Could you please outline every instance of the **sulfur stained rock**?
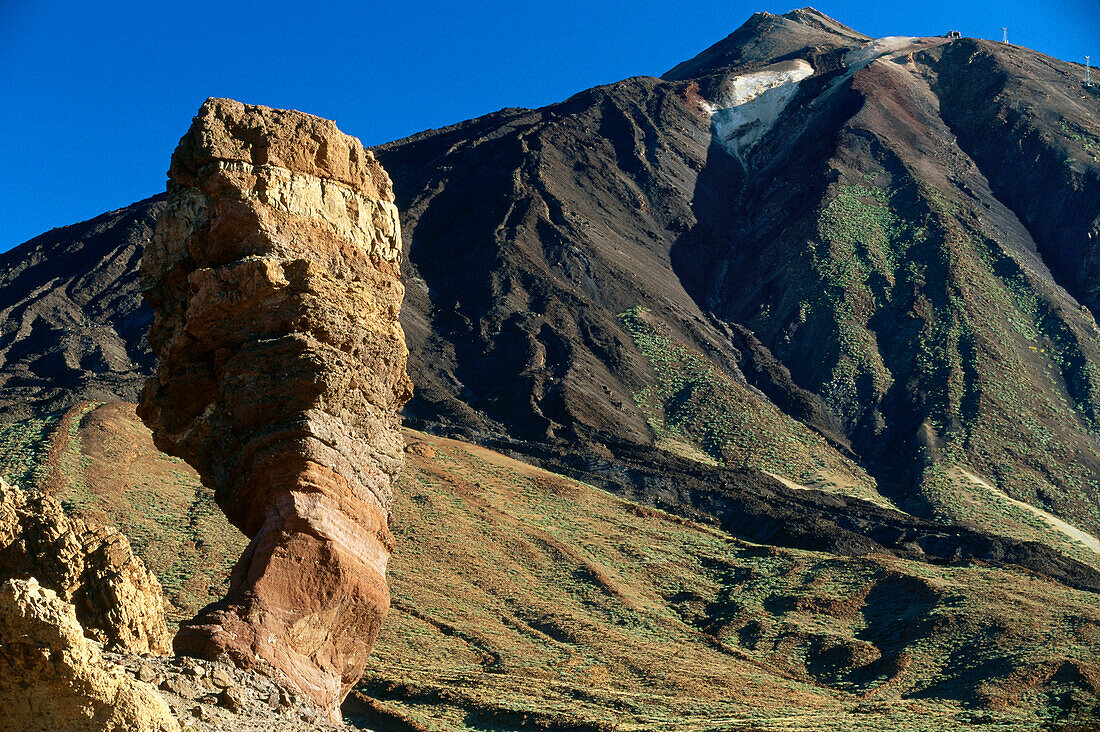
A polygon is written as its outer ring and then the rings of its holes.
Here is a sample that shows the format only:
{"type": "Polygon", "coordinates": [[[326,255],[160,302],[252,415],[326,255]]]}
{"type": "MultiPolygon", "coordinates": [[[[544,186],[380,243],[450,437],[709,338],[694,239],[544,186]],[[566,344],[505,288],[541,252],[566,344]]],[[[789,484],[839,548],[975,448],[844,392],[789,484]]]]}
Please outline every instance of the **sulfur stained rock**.
{"type": "Polygon", "coordinates": [[[6,580],[0,587],[0,713],[0,732],[28,732],[66,730],[73,732],[177,732],[180,728],[165,702],[152,686],[131,677],[120,667],[104,659],[95,645],[86,638],[71,604],[31,578],[6,580]]]}
{"type": "Polygon", "coordinates": [[[178,653],[279,672],[338,720],[338,704],[359,678],[390,602],[384,571],[394,543],[387,525],[393,480],[405,462],[397,412],[411,395],[405,339],[397,319],[404,290],[400,280],[400,229],[388,176],[359,141],[340,132],[332,122],[301,113],[211,99],[205,103],[171,159],[168,204],[142,261],[143,287],[156,315],[148,339],[159,360],[156,376],[147,382],[139,411],[160,449],[183,458],[196,468],[226,514],[252,541],[234,569],[228,597],[182,625],[174,644],[178,653]]]}
{"type": "Polygon", "coordinates": [[[133,553],[126,537],[113,528],[94,525],[66,515],[57,500],[45,494],[24,492],[0,479],[0,579],[27,579],[32,577],[75,606],[76,615],[88,636],[112,649],[139,653],[165,654],[171,652],[171,642],[165,620],[163,595],[158,580],[133,553]]]}

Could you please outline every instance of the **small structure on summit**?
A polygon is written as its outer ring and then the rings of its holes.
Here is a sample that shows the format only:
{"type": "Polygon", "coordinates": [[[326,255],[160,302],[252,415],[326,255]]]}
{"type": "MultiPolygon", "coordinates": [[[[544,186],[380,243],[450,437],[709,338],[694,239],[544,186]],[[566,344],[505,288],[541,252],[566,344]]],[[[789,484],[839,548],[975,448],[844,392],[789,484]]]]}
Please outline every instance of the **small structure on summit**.
{"type": "Polygon", "coordinates": [[[281,674],[339,721],[339,704],[358,680],[390,603],[385,571],[394,544],[388,525],[392,482],[405,463],[398,411],[411,395],[404,336],[398,320],[402,298],[400,229],[389,178],[371,153],[331,122],[300,113],[212,98],[204,104],[173,155],[168,184],[169,200],[141,264],[144,292],[156,315],[148,337],[160,365],[146,385],[138,413],[153,431],[156,446],[193,464],[230,520],[252,540],[233,571],[228,596],[183,624],[174,642],[176,652],[281,674]]]}

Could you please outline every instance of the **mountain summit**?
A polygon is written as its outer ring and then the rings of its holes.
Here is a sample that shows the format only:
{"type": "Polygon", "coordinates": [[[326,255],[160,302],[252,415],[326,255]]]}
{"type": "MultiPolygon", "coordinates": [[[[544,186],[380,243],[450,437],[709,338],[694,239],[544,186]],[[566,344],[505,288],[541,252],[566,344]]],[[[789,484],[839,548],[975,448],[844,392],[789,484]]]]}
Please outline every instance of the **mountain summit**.
{"type": "Polygon", "coordinates": [[[821,57],[833,51],[857,48],[872,39],[840,23],[810,7],[805,7],[779,16],[764,12],[756,13],[744,24],[730,35],[689,60],[679,64],[661,77],[666,80],[674,81],[693,78],[725,69],[748,67],[753,64],[768,63],[806,55],[821,57]]]}

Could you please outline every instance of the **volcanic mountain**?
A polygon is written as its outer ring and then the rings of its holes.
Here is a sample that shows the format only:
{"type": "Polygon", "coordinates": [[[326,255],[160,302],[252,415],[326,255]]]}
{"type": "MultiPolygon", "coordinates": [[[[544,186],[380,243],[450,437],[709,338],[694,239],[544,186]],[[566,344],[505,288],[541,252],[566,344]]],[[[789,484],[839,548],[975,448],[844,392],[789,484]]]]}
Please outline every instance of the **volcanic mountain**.
{"type": "MultiPolygon", "coordinates": [[[[975,559],[1021,564],[1090,590],[1100,577],[1100,334],[1094,317],[1100,309],[1100,94],[1082,83],[1082,68],[1018,46],[968,38],[869,38],[809,8],[780,15],[756,14],[732,34],[659,78],[642,76],[591,89],[539,110],[510,109],[380,146],[374,152],[393,178],[406,249],[407,301],[402,315],[417,392],[405,415],[414,427],[485,444],[759,540],[852,553],[881,549],[941,561],[975,559]]],[[[162,202],[155,197],[91,221],[49,232],[0,257],[0,408],[9,421],[58,410],[83,399],[131,398],[152,364],[142,337],[150,316],[137,295],[133,266],[162,202]]]]}
{"type": "Polygon", "coordinates": [[[542,110],[511,110],[382,146],[377,154],[394,176],[410,249],[408,331],[423,370],[410,417],[533,441],[599,448],[648,443],[736,467],[758,468],[795,483],[890,501],[916,514],[962,521],[1000,492],[1060,515],[1094,534],[1100,529],[1100,451],[1095,438],[1100,354],[1095,277],[1100,216],[1098,98],[1075,67],[1018,47],[972,39],[863,37],[810,9],[779,16],[759,14],[726,39],[658,79],[641,77],[590,90],[542,110]]]}
{"type": "MultiPolygon", "coordinates": [[[[596,730],[615,699],[631,698],[652,671],[617,645],[605,667],[591,661],[629,625],[646,639],[674,637],[638,624],[639,607],[677,625],[715,677],[668,680],[669,698],[723,699],[745,662],[800,693],[838,695],[847,709],[891,694],[1002,709],[1018,704],[1081,718],[1096,712],[1100,680],[1094,598],[1100,587],[1100,376],[1100,89],[1082,84],[1083,68],[1017,46],[968,38],[868,37],[808,8],[781,15],[756,14],[732,34],[658,78],[642,76],[591,89],[541,109],[509,109],[379,146],[373,152],[391,176],[402,220],[407,294],[402,316],[416,391],[404,414],[424,442],[394,517],[401,571],[394,580],[397,616],[364,701],[380,718],[429,721],[466,710],[468,725],[533,723],[596,730]],[[525,665],[531,637],[562,678],[543,701],[508,702],[502,678],[527,695],[548,672],[525,665]],[[552,711],[600,682],[613,689],[571,727],[552,711]],[[480,444],[584,481],[576,484],[443,436],[480,444]],[[459,664],[429,681],[415,665],[418,654],[459,664]],[[508,556],[477,554],[487,535],[508,536],[508,556]],[[461,653],[473,659],[486,692],[468,690],[461,653]],[[479,586],[485,601],[454,609],[465,583],[479,586]],[[641,551],[617,534],[650,537],[641,551]],[[614,503],[591,484],[636,501],[614,503]]],[[[54,491],[73,512],[103,512],[123,526],[166,585],[178,620],[210,598],[242,538],[213,519],[209,493],[151,444],[122,401],[133,401],[154,363],[144,338],[151,316],[138,291],[137,263],[165,203],[158,195],[93,220],[47,232],[0,257],[0,472],[15,484],[54,491]]],[[[654,669],[676,649],[653,646],[654,669]]],[[[643,727],[667,712],[638,712],[643,727]]]]}

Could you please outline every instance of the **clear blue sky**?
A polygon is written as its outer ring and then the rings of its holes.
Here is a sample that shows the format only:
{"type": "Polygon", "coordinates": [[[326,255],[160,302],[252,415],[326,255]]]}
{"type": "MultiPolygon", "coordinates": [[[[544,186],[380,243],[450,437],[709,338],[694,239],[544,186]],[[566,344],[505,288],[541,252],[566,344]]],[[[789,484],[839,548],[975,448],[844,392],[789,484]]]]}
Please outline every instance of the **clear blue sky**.
{"type": "MultiPolygon", "coordinates": [[[[344,131],[376,144],[511,106],[535,107],[558,101],[578,91],[634,75],[658,75],[727,35],[756,11],[787,12],[798,0],[655,1],[611,2],[592,0],[444,2],[393,0],[386,2],[236,2],[232,0],[172,2],[0,0],[0,252],[50,228],[78,221],[162,191],[170,154],[204,98],[223,95],[251,103],[299,109],[335,120],[344,131]]],[[[817,0],[816,8],[869,35],[934,35],[956,28],[968,36],[999,38],[1001,26],[1009,26],[1010,41],[1074,61],[1089,52],[1100,63],[1100,3],[1096,0],[917,0],[817,0]]]]}

